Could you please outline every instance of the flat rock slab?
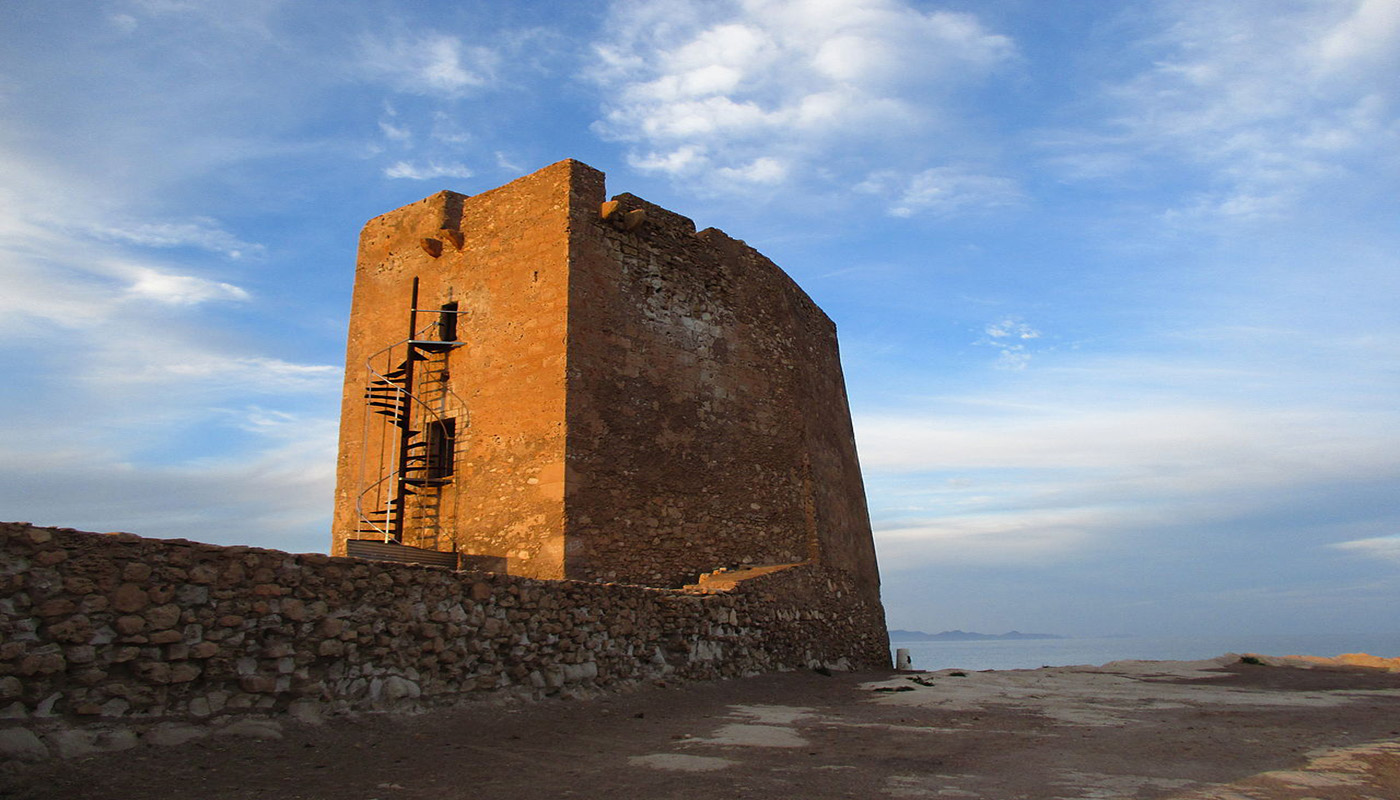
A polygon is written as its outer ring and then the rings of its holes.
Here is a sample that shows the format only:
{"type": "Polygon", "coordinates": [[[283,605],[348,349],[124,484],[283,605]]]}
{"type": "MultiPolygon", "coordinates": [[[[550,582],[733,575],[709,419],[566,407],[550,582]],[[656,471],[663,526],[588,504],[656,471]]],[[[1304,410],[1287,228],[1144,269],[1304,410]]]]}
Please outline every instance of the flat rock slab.
{"type": "Polygon", "coordinates": [[[642,691],[585,701],[477,705],[419,716],[369,715],[310,726],[286,720],[276,741],[216,735],[169,747],[142,746],[63,762],[16,765],[0,779],[0,797],[135,800],[178,797],[418,800],[517,798],[895,798],[1269,800],[1400,798],[1400,673],[1343,666],[1294,667],[1245,664],[1226,658],[1194,663],[1135,663],[1003,672],[824,675],[806,672],[642,691]]]}

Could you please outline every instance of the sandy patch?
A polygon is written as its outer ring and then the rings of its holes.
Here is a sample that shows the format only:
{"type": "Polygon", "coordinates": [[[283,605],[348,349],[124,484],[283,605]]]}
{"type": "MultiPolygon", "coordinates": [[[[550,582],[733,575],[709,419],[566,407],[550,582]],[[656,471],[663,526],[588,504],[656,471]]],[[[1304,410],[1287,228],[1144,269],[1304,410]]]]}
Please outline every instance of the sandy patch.
{"type": "Polygon", "coordinates": [[[1071,726],[1122,726],[1130,723],[1144,712],[1203,707],[1240,706],[1267,708],[1326,708],[1348,704],[1363,696],[1400,696],[1400,689],[1317,692],[1281,692],[1212,684],[1211,679],[1225,676],[1220,667],[1240,661],[1238,656],[1230,655],[1202,662],[1115,662],[1099,667],[1063,667],[1028,670],[968,673],[958,677],[951,670],[922,674],[918,683],[903,677],[863,684],[878,703],[953,711],[971,711],[1001,707],[1030,711],[1071,726]]]}
{"type": "Polygon", "coordinates": [[[1395,776],[1400,773],[1400,742],[1391,741],[1323,751],[1315,754],[1307,764],[1297,769],[1268,771],[1226,785],[1211,787],[1173,796],[1173,800],[1317,800],[1321,798],[1351,798],[1371,800],[1387,800],[1395,796],[1391,792],[1396,788],[1395,776]]]}
{"type": "Polygon", "coordinates": [[[1286,666],[1300,668],[1351,666],[1382,670],[1390,672],[1400,672],[1400,658],[1392,658],[1378,657],[1363,653],[1354,653],[1330,657],[1325,657],[1294,655],[1275,657],[1258,655],[1254,656],[1264,663],[1274,666],[1286,666]]]}
{"type": "Polygon", "coordinates": [[[732,716],[742,717],[755,724],[774,725],[792,725],[804,718],[812,716],[816,713],[813,708],[803,707],[768,705],[737,705],[729,707],[732,716]]]}
{"type": "Polygon", "coordinates": [[[729,707],[727,716],[743,721],[721,725],[710,737],[691,739],[690,743],[737,747],[766,747],[789,748],[803,747],[809,743],[792,727],[799,721],[816,715],[815,709],[806,707],[771,705],[735,705],[729,707]]]}
{"type": "Polygon", "coordinates": [[[980,793],[948,784],[949,778],[912,775],[894,775],[887,778],[882,789],[884,795],[899,798],[980,798],[984,796],[980,793]]]}
{"type": "Polygon", "coordinates": [[[673,753],[658,753],[647,755],[629,757],[628,763],[633,766],[639,766],[665,770],[691,772],[710,772],[724,769],[739,763],[730,759],[715,757],[673,753]]]}
{"type": "Polygon", "coordinates": [[[1142,790],[1169,790],[1192,786],[1195,782],[1189,780],[1142,776],[1065,771],[1057,773],[1049,783],[1061,785],[1066,798],[1073,797],[1079,800],[1120,800],[1139,796],[1142,790]]]}
{"type": "Polygon", "coordinates": [[[805,746],[808,742],[789,727],[735,723],[722,726],[710,737],[691,740],[696,743],[724,746],[741,747],[769,747],[792,748],[805,746]]]}

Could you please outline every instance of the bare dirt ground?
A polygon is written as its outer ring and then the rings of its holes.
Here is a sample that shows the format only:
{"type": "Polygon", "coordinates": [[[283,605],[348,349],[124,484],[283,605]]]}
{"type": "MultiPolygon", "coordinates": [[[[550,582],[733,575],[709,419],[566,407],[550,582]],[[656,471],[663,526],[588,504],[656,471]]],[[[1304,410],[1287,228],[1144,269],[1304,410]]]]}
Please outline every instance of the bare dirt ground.
{"type": "Polygon", "coordinates": [[[1123,662],[1102,667],[971,673],[784,674],[732,681],[646,689],[584,701],[476,705],[413,716],[368,715],[311,726],[284,721],[247,725],[178,746],[149,746],[76,760],[24,766],[0,777],[0,797],[78,800],[159,798],[394,800],[529,798],[1015,798],[1174,798],[1194,800],[1400,799],[1400,672],[1324,665],[1308,669],[1247,664],[1231,657],[1192,663],[1123,662]]]}

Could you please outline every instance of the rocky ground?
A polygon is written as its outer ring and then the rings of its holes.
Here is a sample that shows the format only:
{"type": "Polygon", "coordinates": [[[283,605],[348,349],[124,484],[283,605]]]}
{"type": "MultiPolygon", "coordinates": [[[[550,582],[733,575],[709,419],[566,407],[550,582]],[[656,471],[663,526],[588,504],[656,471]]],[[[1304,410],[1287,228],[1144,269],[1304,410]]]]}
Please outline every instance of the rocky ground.
{"type": "Polygon", "coordinates": [[[1026,798],[1175,798],[1186,800],[1400,798],[1400,671],[1337,664],[1245,663],[1233,656],[1193,663],[1122,662],[1105,666],[975,673],[789,674],[643,690],[585,700],[506,705],[484,703],[416,716],[368,715],[309,725],[287,721],[248,721],[179,745],[153,746],[41,765],[12,765],[0,778],[0,796],[36,800],[220,798],[378,800],[529,798],[1026,798]]]}

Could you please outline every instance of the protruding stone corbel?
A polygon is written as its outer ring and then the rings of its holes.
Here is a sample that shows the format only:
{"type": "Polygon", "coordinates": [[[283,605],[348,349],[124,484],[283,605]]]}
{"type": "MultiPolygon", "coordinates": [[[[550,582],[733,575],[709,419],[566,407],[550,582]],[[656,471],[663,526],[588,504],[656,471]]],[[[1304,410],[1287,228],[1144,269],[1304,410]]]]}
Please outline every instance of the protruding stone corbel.
{"type": "Polygon", "coordinates": [[[601,204],[600,211],[600,219],[612,222],[625,231],[632,231],[639,227],[646,219],[646,213],[644,209],[639,209],[623,212],[619,200],[610,200],[601,204]]]}
{"type": "Polygon", "coordinates": [[[464,247],[465,241],[465,237],[463,232],[459,230],[444,228],[439,233],[441,238],[451,243],[455,249],[460,250],[464,247]]]}
{"type": "Polygon", "coordinates": [[[443,247],[441,240],[429,237],[425,237],[419,240],[421,248],[429,255],[433,258],[437,258],[441,256],[443,247]]]}

